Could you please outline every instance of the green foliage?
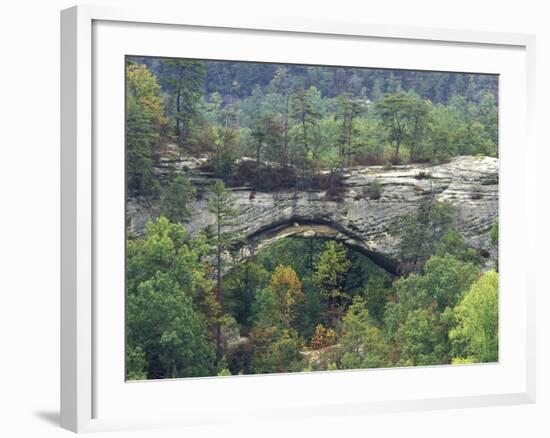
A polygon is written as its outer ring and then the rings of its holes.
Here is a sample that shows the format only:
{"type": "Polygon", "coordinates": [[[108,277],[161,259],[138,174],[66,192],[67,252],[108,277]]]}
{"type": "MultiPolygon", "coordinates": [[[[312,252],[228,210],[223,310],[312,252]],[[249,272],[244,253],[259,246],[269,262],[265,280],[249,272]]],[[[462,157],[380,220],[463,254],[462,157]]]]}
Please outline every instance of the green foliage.
{"type": "Polygon", "coordinates": [[[208,211],[214,215],[215,222],[214,229],[210,230],[212,235],[210,241],[216,252],[216,268],[218,275],[218,289],[220,286],[223,258],[222,259],[223,252],[230,248],[236,241],[239,235],[238,231],[235,230],[236,224],[235,219],[240,212],[235,208],[235,200],[230,191],[226,189],[222,181],[216,181],[211,190],[211,194],[208,203],[208,211]]]}
{"type": "Polygon", "coordinates": [[[154,277],[159,272],[169,275],[176,282],[187,296],[196,297],[199,290],[208,284],[206,277],[206,266],[202,259],[208,251],[208,246],[204,236],[198,236],[193,239],[189,239],[185,230],[180,224],[172,224],[165,217],[161,217],[155,222],[149,222],[146,226],[144,238],[127,241],[127,289],[129,294],[133,293],[141,283],[154,277]]]}
{"type": "Polygon", "coordinates": [[[203,90],[203,84],[206,71],[202,61],[197,61],[181,59],[166,59],[162,65],[162,77],[167,88],[171,91],[170,96],[170,101],[176,126],[176,134],[180,145],[184,147],[190,136],[194,125],[200,117],[198,109],[198,104],[202,96],[203,90]]]}
{"type": "Polygon", "coordinates": [[[127,151],[127,189],[130,194],[155,195],[159,189],[159,184],[155,177],[153,165],[154,164],[152,147],[158,139],[158,134],[150,123],[150,119],[145,112],[136,102],[135,98],[130,94],[127,99],[126,137],[127,151]]]}
{"type": "Polygon", "coordinates": [[[223,280],[222,289],[226,291],[226,306],[239,324],[243,327],[247,328],[250,326],[253,315],[253,304],[260,291],[266,286],[269,279],[269,274],[264,267],[253,260],[248,260],[234,268],[231,272],[226,275],[223,280]]]}
{"type": "Polygon", "coordinates": [[[232,375],[231,371],[227,368],[223,368],[218,372],[217,376],[223,377],[224,376],[230,376],[232,375]]]}
{"type": "Polygon", "coordinates": [[[159,184],[155,177],[153,167],[154,161],[167,121],[164,115],[164,108],[160,88],[154,75],[143,65],[129,64],[126,70],[127,105],[126,128],[127,168],[127,190],[132,194],[154,195],[158,192],[159,184]]]}
{"type": "Polygon", "coordinates": [[[453,351],[459,357],[464,357],[475,362],[498,362],[498,274],[494,271],[489,271],[473,284],[457,306],[453,310],[457,325],[449,331],[449,337],[453,345],[453,351]]]}
{"type": "Polygon", "coordinates": [[[251,334],[252,341],[255,349],[255,353],[252,365],[255,373],[276,373],[296,371],[303,369],[302,359],[300,353],[303,345],[294,332],[285,330],[281,331],[272,327],[268,328],[265,327],[254,330],[251,334]]]}
{"type": "MultiPolygon", "coordinates": [[[[498,83],[495,76],[483,75],[150,58],[132,58],[127,68],[127,194],[133,198],[159,198],[161,218],[148,224],[144,236],[127,240],[127,379],[284,372],[489,361],[498,360],[498,279],[494,273],[479,274],[487,255],[486,248],[470,248],[454,226],[453,208],[430,198],[418,210],[396,219],[390,234],[399,241],[399,277],[393,278],[363,255],[332,241],[312,239],[282,239],[243,262],[226,266],[228,253],[241,248],[237,205],[228,187],[250,187],[250,202],[261,202],[255,191],[305,190],[323,191],[327,199],[340,203],[345,190],[342,168],[357,165],[378,165],[388,169],[395,163],[447,160],[459,155],[498,155],[498,83]],[[160,165],[185,154],[205,160],[198,171],[219,179],[206,194],[211,225],[191,239],[182,225],[191,217],[190,205],[197,194],[185,174],[166,180],[160,165]],[[171,142],[179,145],[175,154],[171,142]]],[[[375,179],[357,198],[383,202],[381,183],[375,179]]],[[[491,230],[490,253],[498,255],[498,223],[491,230]]],[[[417,174],[429,187],[430,171],[417,174]]]]}
{"type": "Polygon", "coordinates": [[[392,292],[392,285],[388,274],[382,271],[379,267],[375,272],[371,272],[366,282],[364,283],[361,295],[364,299],[369,313],[373,319],[380,324],[383,320],[385,309],[388,299],[392,292]]]}
{"type": "Polygon", "coordinates": [[[185,222],[190,218],[191,214],[189,207],[189,203],[192,201],[196,194],[196,190],[187,177],[183,175],[178,175],[169,184],[164,191],[161,203],[161,214],[168,218],[169,221],[174,222],[185,222]]]}
{"type": "Polygon", "coordinates": [[[311,350],[317,350],[336,344],[336,334],[334,330],[329,328],[325,328],[322,324],[318,324],[315,329],[315,332],[311,340],[310,344],[311,350]]]}
{"type": "Polygon", "coordinates": [[[292,132],[296,146],[295,158],[299,165],[309,173],[312,173],[317,151],[315,149],[318,123],[321,116],[319,109],[320,94],[315,87],[311,87],[307,90],[301,89],[295,92],[291,97],[291,105],[290,114],[297,124],[292,132]]]}
{"type": "Polygon", "coordinates": [[[394,163],[400,163],[400,147],[404,144],[409,144],[411,161],[415,161],[417,156],[417,150],[419,146],[427,125],[429,110],[428,104],[413,94],[408,94],[400,91],[396,93],[386,94],[382,99],[377,102],[376,109],[376,114],[380,117],[383,128],[386,130],[388,139],[393,145],[395,149],[393,160],[394,163]]]}
{"type": "Polygon", "coordinates": [[[315,267],[319,258],[320,253],[324,247],[325,242],[318,239],[283,239],[271,245],[266,251],[259,252],[255,259],[262,264],[265,269],[270,272],[274,271],[282,259],[294,269],[299,278],[303,281],[305,277],[310,276],[315,267]]]}
{"type": "MultiPolygon", "coordinates": [[[[264,149],[267,149],[267,155],[275,160],[280,161],[282,157],[283,135],[283,124],[277,115],[272,112],[265,112],[256,115],[252,118],[251,125],[251,135],[254,141],[256,153],[255,154],[257,165],[260,165],[264,149]]],[[[284,165],[284,161],[280,163],[284,165]]]]}
{"type": "MultiPolygon", "coordinates": [[[[223,304],[224,294],[222,290],[223,253],[231,247],[236,241],[238,237],[238,233],[235,229],[236,223],[234,219],[238,214],[238,210],[234,207],[235,201],[233,197],[221,181],[216,181],[211,191],[211,195],[208,204],[208,211],[215,216],[215,224],[210,241],[215,251],[215,255],[214,262],[216,274],[216,298],[219,308],[223,308],[223,304]]],[[[218,365],[221,358],[222,351],[221,328],[221,320],[216,323],[216,362],[218,365]]]]}
{"type": "Polygon", "coordinates": [[[307,187],[316,173],[356,164],[385,164],[387,160],[395,162],[442,161],[457,155],[483,155],[498,156],[498,110],[496,78],[488,76],[423,72],[317,67],[176,59],[154,59],[137,57],[130,60],[128,75],[127,131],[129,179],[130,194],[152,196],[159,191],[153,167],[161,144],[166,141],[169,126],[173,127],[182,152],[205,156],[210,159],[215,175],[227,182],[234,179],[239,170],[236,161],[244,155],[254,157],[258,163],[258,170],[254,176],[256,187],[268,172],[266,166],[260,168],[259,163],[268,160],[281,167],[292,166],[300,176],[301,187],[307,187]]]}
{"type": "Polygon", "coordinates": [[[461,233],[455,229],[449,229],[442,237],[440,241],[437,243],[435,251],[437,255],[443,255],[448,254],[452,255],[459,260],[465,262],[470,262],[476,265],[481,265],[483,261],[479,250],[474,249],[467,246],[461,233]]]}
{"type": "Polygon", "coordinates": [[[465,358],[461,358],[457,357],[458,358],[453,358],[451,362],[454,365],[459,365],[472,364],[474,363],[472,359],[465,358]]]}
{"type": "Polygon", "coordinates": [[[207,250],[206,242],[200,237],[192,241],[188,240],[185,231],[181,225],[171,223],[162,216],[154,223],[148,222],[144,238],[128,241],[127,252],[127,377],[131,379],[181,377],[201,375],[212,366],[212,350],[206,335],[206,328],[203,318],[195,309],[199,302],[199,291],[208,285],[205,266],[201,259],[207,250]]]}
{"type": "Polygon", "coordinates": [[[387,358],[389,351],[389,346],[375,322],[370,316],[367,308],[363,300],[356,298],[343,318],[343,333],[340,340],[340,353],[342,356],[342,365],[344,369],[363,368],[374,368],[386,366],[388,362],[387,358]]]}
{"type": "Polygon", "coordinates": [[[276,298],[278,315],[284,327],[290,327],[291,322],[297,317],[296,310],[298,306],[304,299],[301,283],[294,270],[290,266],[278,265],[272,275],[269,284],[269,290],[273,293],[276,298]]]}
{"type": "Polygon", "coordinates": [[[456,155],[475,155],[479,154],[491,156],[498,156],[498,132],[497,107],[496,102],[491,94],[484,94],[479,103],[469,102],[463,97],[456,96],[451,99],[448,105],[436,105],[431,112],[431,122],[429,128],[429,145],[426,157],[433,161],[441,161],[456,155]]]}
{"type": "Polygon", "coordinates": [[[462,129],[461,122],[459,118],[459,114],[450,107],[445,106],[441,106],[434,109],[432,113],[433,122],[430,126],[430,148],[427,158],[434,162],[438,162],[443,161],[453,156],[458,154],[458,146],[461,141],[458,135],[462,135],[462,129]]]}
{"type": "Polygon", "coordinates": [[[490,236],[490,242],[493,252],[494,250],[495,256],[495,271],[499,273],[499,224],[498,219],[493,225],[491,229],[490,236]]]}
{"type": "Polygon", "coordinates": [[[317,263],[314,278],[315,285],[317,286],[321,295],[328,300],[330,312],[338,314],[341,313],[343,307],[349,299],[349,295],[345,292],[344,287],[347,274],[351,264],[347,257],[347,251],[343,244],[332,241],[327,241],[317,263]]]}
{"type": "Polygon", "coordinates": [[[214,141],[215,152],[214,165],[215,175],[218,177],[223,177],[226,175],[230,175],[234,172],[235,166],[235,162],[238,156],[237,150],[238,136],[238,132],[232,128],[216,128],[215,131],[216,137],[214,141]]]}
{"type": "Polygon", "coordinates": [[[357,99],[350,93],[343,93],[338,96],[337,100],[338,108],[335,117],[340,122],[339,133],[337,141],[339,152],[339,158],[341,163],[350,166],[353,157],[358,146],[357,139],[358,129],[357,131],[355,120],[365,109],[364,101],[357,99]]]}
{"type": "Polygon", "coordinates": [[[381,198],[382,196],[382,186],[378,180],[377,178],[376,178],[371,181],[367,187],[366,192],[367,197],[372,200],[377,200],[381,198]]]}
{"type": "Polygon", "coordinates": [[[126,358],[126,372],[128,380],[143,380],[147,379],[147,361],[143,349],[139,346],[133,346],[127,345],[126,358]]]}
{"type": "MultiPolygon", "coordinates": [[[[471,333],[479,335],[479,330],[458,309],[466,306],[466,291],[472,290],[479,273],[477,266],[456,254],[442,253],[445,247],[451,249],[454,238],[437,247],[440,255],[431,257],[420,272],[398,280],[392,286],[388,276],[364,261],[364,257],[332,242],[296,239],[284,239],[236,269],[223,282],[222,290],[228,301],[213,319],[203,310],[212,282],[202,278],[200,282],[203,286],[187,292],[177,311],[190,307],[199,318],[202,333],[197,339],[205,340],[210,350],[210,363],[201,365],[203,375],[217,375],[286,372],[306,370],[341,369],[479,362],[483,356],[472,353],[478,344],[469,337],[471,333]],[[327,280],[325,284],[340,284],[336,289],[344,292],[354,302],[348,307],[341,307],[337,313],[329,311],[330,301],[323,298],[316,277],[327,280]],[[213,352],[216,343],[205,334],[207,320],[215,332],[219,324],[222,337],[219,363],[216,367],[213,352]],[[227,344],[239,332],[248,338],[245,343],[227,344]],[[232,316],[248,306],[237,322],[232,316]],[[288,265],[282,266],[276,263],[286,255],[288,265]],[[348,265],[347,270],[331,269],[342,265],[348,265]],[[306,345],[315,350],[309,353],[306,345]],[[311,259],[306,255],[311,250],[311,259]]],[[[171,312],[157,303],[155,292],[160,290],[168,306],[173,303],[167,299],[188,283],[178,284],[179,276],[172,276],[169,260],[175,257],[173,247],[185,248],[191,245],[180,225],[171,224],[164,218],[151,226],[147,245],[141,244],[141,251],[133,255],[147,258],[147,263],[132,261],[134,273],[142,272],[145,278],[156,272],[162,277],[140,282],[142,297],[159,309],[158,318],[171,312]]],[[[180,339],[157,333],[154,339],[161,339],[160,346],[148,344],[146,339],[138,339],[128,350],[128,378],[139,379],[175,375],[171,364],[176,360],[178,373],[182,365],[173,356],[186,353],[179,350],[180,339]]],[[[129,334],[139,326],[143,335],[150,332],[149,323],[162,330],[164,324],[151,317],[151,323],[140,312],[150,315],[156,313],[142,303],[134,304],[131,310],[138,322],[129,326],[129,334]]],[[[207,254],[204,241],[196,250],[201,254],[207,254]]],[[[183,372],[190,376],[196,369],[190,368],[183,372]]],[[[495,312],[488,314],[488,319],[494,321],[495,312]]],[[[193,336],[189,342],[201,345],[193,336]]],[[[184,258],[192,265],[193,256],[184,258]]]]}
{"type": "Polygon", "coordinates": [[[412,274],[395,282],[394,287],[396,295],[396,301],[390,301],[386,307],[385,319],[390,337],[394,335],[407,318],[409,313],[416,310],[430,308],[435,313],[440,314],[448,307],[454,306],[476,278],[479,270],[472,263],[459,261],[454,256],[447,254],[442,256],[434,256],[426,264],[422,274],[412,274]]]}
{"type": "Polygon", "coordinates": [[[425,260],[435,253],[438,244],[441,239],[451,227],[453,219],[453,215],[452,206],[445,202],[428,199],[422,203],[414,213],[409,213],[395,219],[391,230],[392,234],[400,238],[400,242],[399,247],[401,259],[415,264],[425,260]]]}
{"type": "Polygon", "coordinates": [[[255,327],[275,327],[281,325],[280,316],[278,309],[278,304],[277,299],[270,289],[265,288],[256,292],[252,306],[252,322],[255,327]]]}
{"type": "MultiPolygon", "coordinates": [[[[130,363],[135,366],[135,352],[138,347],[143,349],[148,364],[147,377],[151,379],[201,376],[213,367],[213,349],[207,338],[206,326],[200,316],[193,307],[192,299],[169,274],[158,272],[153,278],[141,282],[135,291],[128,295],[127,343],[132,354],[130,363]]],[[[136,377],[135,367],[127,377],[136,377]]]]}
{"type": "Polygon", "coordinates": [[[399,351],[401,355],[401,363],[408,366],[421,365],[430,365],[447,363],[445,339],[443,330],[439,323],[437,315],[429,308],[422,308],[411,311],[407,316],[405,320],[399,327],[396,334],[396,339],[399,351]]]}

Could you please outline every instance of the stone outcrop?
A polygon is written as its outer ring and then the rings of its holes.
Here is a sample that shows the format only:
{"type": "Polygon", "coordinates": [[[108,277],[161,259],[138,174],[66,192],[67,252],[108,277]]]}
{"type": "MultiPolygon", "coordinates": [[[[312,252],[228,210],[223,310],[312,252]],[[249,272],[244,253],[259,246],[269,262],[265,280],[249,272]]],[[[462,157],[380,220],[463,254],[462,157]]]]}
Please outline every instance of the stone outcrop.
{"type": "MultiPolygon", "coordinates": [[[[368,255],[377,263],[394,273],[399,265],[398,238],[389,233],[390,224],[396,217],[413,213],[427,197],[450,202],[455,210],[456,226],[463,234],[467,244],[485,253],[490,250],[489,237],[491,227],[498,217],[498,159],[487,157],[458,157],[446,163],[432,166],[422,164],[395,166],[389,168],[378,166],[354,167],[346,170],[344,177],[345,192],[339,200],[331,200],[324,191],[285,191],[266,193],[243,188],[233,190],[237,208],[241,212],[237,222],[248,243],[242,250],[239,257],[245,257],[284,237],[315,237],[336,239],[368,255]]],[[[158,213],[158,206],[131,198],[127,206],[127,218],[131,231],[140,234],[147,220],[155,217],[158,213]]],[[[214,218],[208,211],[208,191],[191,205],[193,215],[186,227],[193,235],[214,222],[214,218]]],[[[176,167],[182,171],[188,172],[195,184],[203,186],[210,183],[208,176],[200,176],[195,165],[191,162],[184,166],[180,162],[176,167]]]]}

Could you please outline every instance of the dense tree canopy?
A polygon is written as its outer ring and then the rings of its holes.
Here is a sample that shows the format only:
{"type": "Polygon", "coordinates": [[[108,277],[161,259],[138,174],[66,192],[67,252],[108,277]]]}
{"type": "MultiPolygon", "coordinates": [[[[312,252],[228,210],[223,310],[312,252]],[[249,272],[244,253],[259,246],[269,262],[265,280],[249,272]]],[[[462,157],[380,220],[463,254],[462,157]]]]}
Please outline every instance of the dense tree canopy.
{"type": "Polygon", "coordinates": [[[158,187],[158,183],[153,174],[153,165],[167,122],[164,113],[164,105],[160,87],[155,76],[143,65],[130,64],[127,69],[127,127],[126,131],[127,151],[127,185],[130,192],[147,195],[156,194],[158,187]]]}
{"type": "Polygon", "coordinates": [[[128,349],[130,356],[128,374],[136,378],[158,378],[199,376],[213,369],[214,350],[208,341],[205,320],[197,310],[197,306],[200,300],[199,290],[207,285],[205,265],[201,260],[206,250],[205,243],[203,239],[188,240],[182,225],[170,224],[166,218],[161,218],[155,223],[149,223],[144,239],[129,241],[128,248],[127,285],[128,295],[127,307],[128,349]]]}
{"type": "Polygon", "coordinates": [[[456,354],[473,362],[493,362],[498,360],[498,276],[496,272],[491,271],[486,273],[477,281],[471,287],[453,311],[453,315],[456,321],[456,326],[451,329],[449,333],[456,354]]]}
{"type": "MultiPolygon", "coordinates": [[[[498,155],[498,77],[486,75],[199,60],[129,57],[126,68],[126,127],[127,195],[152,218],[142,234],[128,232],[126,282],[127,292],[127,379],[147,379],[484,362],[498,361],[498,219],[492,228],[485,253],[466,244],[472,239],[456,230],[457,211],[434,192],[415,211],[395,218],[387,237],[397,242],[400,264],[392,276],[367,256],[337,241],[314,238],[287,238],[271,242],[260,250],[243,237],[237,218],[248,206],[236,202],[232,192],[245,189],[251,202],[261,202],[265,192],[303,191],[327,202],[341,202],[347,189],[342,181],[356,166],[375,165],[380,172],[402,164],[427,162],[415,178],[431,178],[429,163],[443,162],[459,155],[498,155]],[[201,217],[200,230],[188,219],[201,217]]],[[[383,206],[382,186],[375,178],[360,196],[362,201],[383,206]]]]}
{"type": "MultiPolygon", "coordinates": [[[[248,184],[262,190],[284,187],[318,188],[317,173],[328,170],[336,174],[353,165],[443,161],[458,155],[498,155],[498,110],[496,76],[482,75],[320,67],[133,57],[129,59],[127,78],[129,99],[127,103],[129,188],[132,193],[150,196],[158,194],[158,184],[153,175],[153,166],[159,159],[159,146],[167,141],[176,144],[180,154],[206,157],[205,170],[211,170],[229,186],[248,184]],[[245,156],[255,160],[255,166],[237,159],[245,156]]],[[[327,183],[334,188],[334,178],[327,183]]]]}

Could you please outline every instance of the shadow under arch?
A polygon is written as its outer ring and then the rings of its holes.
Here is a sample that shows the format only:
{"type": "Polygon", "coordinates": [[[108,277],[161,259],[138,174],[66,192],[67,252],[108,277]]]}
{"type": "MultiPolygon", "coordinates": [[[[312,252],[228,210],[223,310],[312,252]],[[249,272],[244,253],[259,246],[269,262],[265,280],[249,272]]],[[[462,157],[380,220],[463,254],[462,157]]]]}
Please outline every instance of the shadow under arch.
{"type": "Polygon", "coordinates": [[[393,275],[398,275],[399,261],[391,258],[381,253],[371,250],[365,241],[361,238],[359,234],[350,229],[325,218],[315,219],[299,217],[295,217],[273,222],[250,233],[237,245],[233,262],[240,262],[252,257],[267,247],[284,238],[296,238],[330,240],[335,240],[366,256],[377,265],[393,275]]]}

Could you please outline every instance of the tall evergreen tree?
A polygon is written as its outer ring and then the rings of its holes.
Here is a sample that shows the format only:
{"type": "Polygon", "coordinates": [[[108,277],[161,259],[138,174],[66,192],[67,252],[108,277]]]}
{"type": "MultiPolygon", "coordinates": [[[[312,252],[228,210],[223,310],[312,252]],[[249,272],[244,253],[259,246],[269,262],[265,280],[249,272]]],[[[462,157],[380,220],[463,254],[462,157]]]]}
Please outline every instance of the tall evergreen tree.
{"type": "MultiPolygon", "coordinates": [[[[215,219],[215,228],[213,231],[212,244],[215,250],[215,256],[214,260],[216,273],[216,299],[221,308],[223,304],[222,277],[224,252],[230,249],[231,245],[237,241],[239,233],[234,229],[237,224],[234,219],[240,213],[235,207],[235,201],[229,190],[227,190],[222,181],[216,181],[212,189],[211,196],[209,200],[208,208],[209,212],[213,214],[215,219]]],[[[215,327],[216,347],[216,364],[219,364],[222,353],[221,324],[221,314],[215,327]]]]}
{"type": "Polygon", "coordinates": [[[126,125],[127,167],[127,183],[128,191],[133,195],[153,195],[157,193],[159,186],[154,174],[154,164],[167,122],[164,113],[164,106],[161,94],[161,90],[156,78],[144,64],[128,64],[126,71],[127,100],[126,125]]]}
{"type": "Polygon", "coordinates": [[[190,219],[191,213],[189,206],[196,193],[196,190],[185,175],[177,175],[166,188],[163,195],[161,203],[161,214],[167,217],[172,222],[184,222],[190,219]]]}
{"type": "Polygon", "coordinates": [[[176,124],[176,133],[180,146],[184,146],[191,134],[192,126],[199,116],[198,104],[203,94],[204,82],[206,74],[206,70],[202,61],[198,61],[181,59],[170,59],[163,62],[163,71],[165,75],[167,87],[173,90],[174,109],[175,111],[174,115],[176,124]]]}
{"type": "Polygon", "coordinates": [[[323,297],[328,300],[329,312],[335,326],[343,311],[344,306],[350,298],[344,289],[347,274],[351,264],[347,257],[347,251],[343,244],[332,241],[328,241],[325,245],[323,250],[316,265],[316,270],[314,276],[314,281],[320,292],[323,297]]]}
{"type": "Polygon", "coordinates": [[[411,155],[415,158],[415,153],[425,125],[428,114],[428,105],[416,96],[400,91],[392,94],[387,94],[376,104],[375,111],[380,118],[382,125],[386,130],[389,141],[393,144],[394,150],[393,161],[398,164],[400,160],[400,148],[404,143],[408,143],[411,148],[411,155]]]}
{"type": "Polygon", "coordinates": [[[355,137],[358,131],[354,123],[355,118],[359,116],[364,110],[362,103],[357,99],[355,99],[351,93],[344,93],[339,95],[337,99],[338,103],[338,110],[335,114],[335,117],[340,120],[340,131],[338,139],[340,163],[350,166],[351,164],[351,158],[354,152],[355,146],[355,137]]]}
{"type": "MultiPolygon", "coordinates": [[[[295,92],[291,98],[291,114],[293,118],[299,125],[296,135],[296,143],[301,149],[300,154],[305,168],[310,167],[309,163],[313,162],[315,157],[315,132],[318,127],[320,113],[314,102],[319,93],[316,88],[312,87],[306,90],[302,89],[295,92]]],[[[311,171],[312,169],[306,169],[311,171]]]]}

